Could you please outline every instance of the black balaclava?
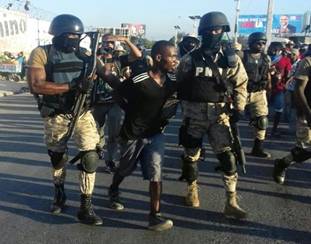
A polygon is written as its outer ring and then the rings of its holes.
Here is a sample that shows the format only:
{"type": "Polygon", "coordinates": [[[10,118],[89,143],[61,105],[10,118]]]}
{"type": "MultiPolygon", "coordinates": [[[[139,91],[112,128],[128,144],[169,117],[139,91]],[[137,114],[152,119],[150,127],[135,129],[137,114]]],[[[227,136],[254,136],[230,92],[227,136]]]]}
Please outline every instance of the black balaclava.
{"type": "Polygon", "coordinates": [[[202,49],[208,51],[216,52],[219,51],[221,44],[220,46],[220,42],[224,33],[222,32],[223,33],[216,34],[208,33],[204,33],[202,36],[202,49]]]}
{"type": "Polygon", "coordinates": [[[69,53],[77,51],[79,47],[80,40],[79,36],[78,38],[70,38],[69,39],[68,34],[64,34],[53,38],[52,42],[55,47],[61,51],[66,52],[64,53],[69,53]]]}

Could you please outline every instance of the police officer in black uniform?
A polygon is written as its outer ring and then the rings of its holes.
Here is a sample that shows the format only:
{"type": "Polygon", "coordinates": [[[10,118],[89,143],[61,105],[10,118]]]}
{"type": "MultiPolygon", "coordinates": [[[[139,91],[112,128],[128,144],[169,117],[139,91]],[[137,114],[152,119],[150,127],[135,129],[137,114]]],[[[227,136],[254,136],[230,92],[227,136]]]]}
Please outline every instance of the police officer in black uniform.
{"type": "Polygon", "coordinates": [[[244,66],[248,75],[248,84],[247,88],[248,92],[248,103],[247,107],[249,110],[251,119],[250,124],[254,127],[255,131],[255,139],[253,148],[251,152],[252,156],[267,158],[271,156],[268,152],[264,152],[262,144],[265,138],[266,132],[268,125],[268,106],[266,90],[267,87],[271,81],[269,72],[270,64],[270,58],[264,52],[265,47],[267,40],[266,35],[261,32],[254,32],[249,36],[248,41],[249,49],[244,51],[243,60],[244,66]]]}
{"type": "Polygon", "coordinates": [[[199,47],[200,43],[200,40],[194,36],[192,35],[185,35],[182,39],[182,41],[178,43],[179,53],[180,57],[182,57],[186,54],[194,50],[199,47]]]}

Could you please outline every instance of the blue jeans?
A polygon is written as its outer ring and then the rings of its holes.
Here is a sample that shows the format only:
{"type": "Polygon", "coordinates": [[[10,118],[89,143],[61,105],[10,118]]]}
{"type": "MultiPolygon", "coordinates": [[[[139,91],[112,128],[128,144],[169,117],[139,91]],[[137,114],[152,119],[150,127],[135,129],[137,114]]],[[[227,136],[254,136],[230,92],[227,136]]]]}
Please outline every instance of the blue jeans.
{"type": "Polygon", "coordinates": [[[121,140],[120,144],[121,148],[121,157],[119,166],[117,170],[117,173],[124,177],[129,175],[136,169],[138,162],[140,163],[143,176],[144,179],[155,182],[160,182],[162,177],[162,164],[164,157],[165,142],[163,133],[159,133],[151,137],[134,140],[121,140]]]}
{"type": "Polygon", "coordinates": [[[279,92],[275,94],[271,97],[271,104],[275,112],[279,112],[282,113],[285,105],[285,101],[284,98],[285,100],[284,92],[279,92]]]}

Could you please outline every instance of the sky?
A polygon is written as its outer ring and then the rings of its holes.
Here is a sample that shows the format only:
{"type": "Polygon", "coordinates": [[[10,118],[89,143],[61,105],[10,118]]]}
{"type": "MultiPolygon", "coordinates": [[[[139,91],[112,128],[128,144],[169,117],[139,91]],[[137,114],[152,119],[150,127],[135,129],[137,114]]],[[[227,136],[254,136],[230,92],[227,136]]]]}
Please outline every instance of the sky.
{"type": "MultiPolygon", "coordinates": [[[[184,33],[193,33],[193,22],[188,16],[197,15],[201,16],[210,11],[222,11],[227,17],[230,23],[234,24],[236,1],[232,0],[159,0],[154,1],[140,0],[85,0],[30,0],[30,7],[45,10],[41,13],[49,12],[51,16],[66,13],[75,15],[81,19],[85,26],[100,27],[120,27],[121,23],[146,24],[146,37],[153,40],[168,39],[175,35],[175,31],[174,26],[178,25],[184,33]]],[[[274,14],[304,14],[307,10],[311,11],[311,0],[274,0],[274,14]]],[[[240,14],[266,14],[267,10],[268,0],[240,0],[240,14]]],[[[24,0],[0,0],[0,6],[9,2],[19,4],[24,0]]]]}

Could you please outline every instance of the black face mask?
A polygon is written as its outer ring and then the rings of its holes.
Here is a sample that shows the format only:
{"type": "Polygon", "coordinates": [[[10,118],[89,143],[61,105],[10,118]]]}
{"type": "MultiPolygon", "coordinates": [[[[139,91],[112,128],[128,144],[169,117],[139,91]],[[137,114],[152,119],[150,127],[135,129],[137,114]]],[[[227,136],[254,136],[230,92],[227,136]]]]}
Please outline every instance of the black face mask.
{"type": "Polygon", "coordinates": [[[222,38],[223,34],[224,33],[220,33],[218,34],[214,34],[216,35],[210,34],[206,34],[202,36],[202,48],[204,49],[215,50],[219,50],[220,46],[220,42],[222,38]]]}
{"type": "Polygon", "coordinates": [[[74,52],[79,49],[80,38],[68,38],[68,36],[66,35],[61,35],[63,36],[54,37],[52,41],[54,46],[58,49],[66,53],[69,53],[74,52]]]}

